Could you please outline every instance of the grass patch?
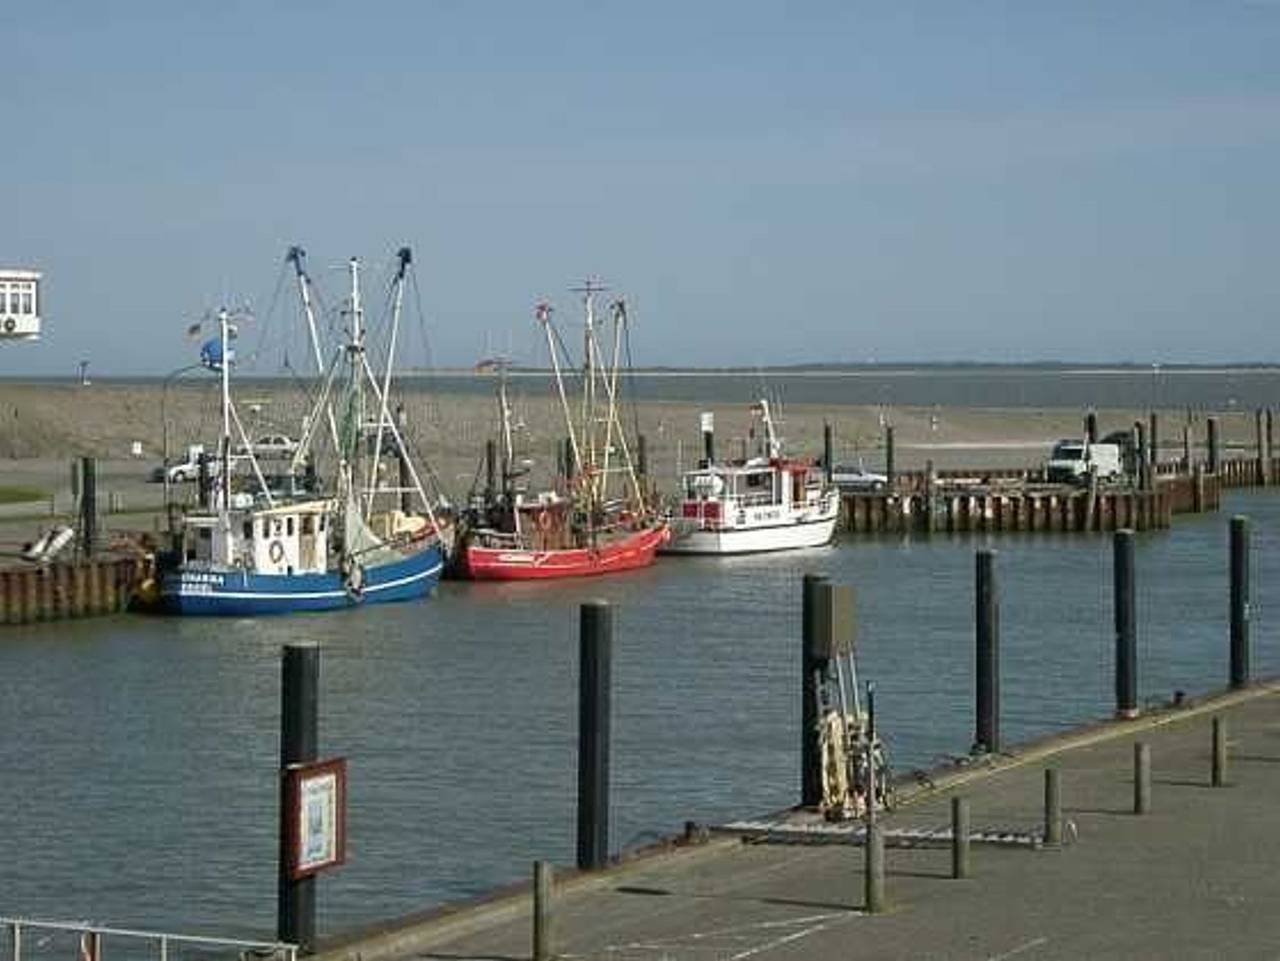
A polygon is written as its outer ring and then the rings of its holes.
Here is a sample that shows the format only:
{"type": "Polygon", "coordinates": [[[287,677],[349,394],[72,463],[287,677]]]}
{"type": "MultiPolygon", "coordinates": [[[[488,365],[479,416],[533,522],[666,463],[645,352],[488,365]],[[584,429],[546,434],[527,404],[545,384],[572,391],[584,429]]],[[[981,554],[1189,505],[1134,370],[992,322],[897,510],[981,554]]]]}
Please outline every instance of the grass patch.
{"type": "Polygon", "coordinates": [[[0,485],[0,505],[47,500],[50,495],[47,491],[35,487],[16,485],[0,485]]]}

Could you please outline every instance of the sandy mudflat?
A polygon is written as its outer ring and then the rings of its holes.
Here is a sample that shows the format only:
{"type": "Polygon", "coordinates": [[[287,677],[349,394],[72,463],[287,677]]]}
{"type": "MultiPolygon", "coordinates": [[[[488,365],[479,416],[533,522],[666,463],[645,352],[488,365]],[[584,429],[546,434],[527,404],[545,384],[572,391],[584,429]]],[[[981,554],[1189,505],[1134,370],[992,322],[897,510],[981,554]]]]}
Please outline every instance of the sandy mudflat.
{"type": "MultiPolygon", "coordinates": [[[[88,386],[0,383],[0,483],[43,483],[59,490],[69,489],[67,458],[89,454],[111,461],[107,488],[126,491],[129,507],[160,500],[159,485],[144,485],[145,475],[160,461],[164,436],[162,407],[169,423],[169,447],[175,455],[191,441],[214,445],[221,425],[217,386],[177,382],[166,391],[161,386],[96,383],[88,386]],[[130,458],[134,441],[142,443],[143,457],[130,458]]],[[[922,468],[929,459],[941,468],[1033,465],[1042,462],[1053,439],[1081,434],[1081,412],[1073,409],[985,408],[922,408],[901,405],[886,411],[895,428],[898,468],[922,468]]],[[[496,403],[486,394],[410,391],[403,396],[412,444],[430,463],[442,486],[455,500],[464,497],[477,475],[485,441],[496,433],[496,403]]],[[[837,460],[880,468],[884,462],[880,407],[791,405],[779,412],[779,427],[789,453],[820,455],[824,420],[834,425],[837,460]]],[[[698,415],[704,404],[641,402],[635,414],[647,439],[651,475],[668,490],[679,466],[690,466],[701,450],[698,415]]],[[[297,438],[307,405],[303,390],[241,382],[236,399],[250,437],[277,431],[297,438]]],[[[534,483],[555,468],[555,442],[565,434],[557,398],[516,394],[519,447],[534,461],[534,483]]],[[[747,404],[715,407],[718,454],[738,456],[747,440],[750,417],[747,404]]],[[[1252,444],[1254,423],[1249,413],[1221,415],[1228,443],[1252,444]]],[[[1184,411],[1165,411],[1161,419],[1162,445],[1169,457],[1180,449],[1184,411]]],[[[1103,431],[1129,426],[1145,411],[1100,411],[1103,431]]],[[[1203,436],[1203,423],[1195,424],[1196,437],[1203,436]]]]}

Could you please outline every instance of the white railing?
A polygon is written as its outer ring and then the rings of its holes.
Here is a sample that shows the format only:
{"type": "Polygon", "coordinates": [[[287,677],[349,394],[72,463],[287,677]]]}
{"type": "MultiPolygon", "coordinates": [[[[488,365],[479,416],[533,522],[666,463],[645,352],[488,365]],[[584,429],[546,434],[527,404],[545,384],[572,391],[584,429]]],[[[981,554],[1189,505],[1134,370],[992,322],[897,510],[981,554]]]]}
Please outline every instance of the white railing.
{"type": "Polygon", "coordinates": [[[240,958],[276,959],[276,961],[298,961],[298,945],[281,942],[263,942],[107,927],[85,922],[57,922],[18,918],[0,917],[0,927],[8,928],[11,951],[11,961],[23,961],[24,936],[29,932],[61,932],[81,935],[80,958],[84,961],[102,961],[105,956],[102,945],[106,938],[149,942],[155,946],[157,961],[169,961],[170,947],[191,946],[206,948],[236,949],[240,958]]]}

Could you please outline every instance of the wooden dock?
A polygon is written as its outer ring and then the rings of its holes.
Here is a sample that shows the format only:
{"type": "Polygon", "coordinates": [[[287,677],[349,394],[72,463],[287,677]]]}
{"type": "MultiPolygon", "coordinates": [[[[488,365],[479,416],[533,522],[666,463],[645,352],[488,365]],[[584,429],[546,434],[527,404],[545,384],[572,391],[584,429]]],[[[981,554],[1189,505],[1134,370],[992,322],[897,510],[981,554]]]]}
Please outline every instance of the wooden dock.
{"type": "Polygon", "coordinates": [[[843,494],[842,530],[855,534],[1062,532],[1109,532],[1121,529],[1144,531],[1170,528],[1173,515],[1218,511],[1224,490],[1272,486],[1280,479],[1280,461],[1249,457],[1221,461],[1215,473],[1198,465],[1189,472],[1178,463],[1160,464],[1148,489],[1127,485],[1104,486],[1095,490],[1043,483],[1038,471],[1012,469],[899,473],[892,491],[843,494]]]}
{"type": "Polygon", "coordinates": [[[117,613],[127,609],[138,587],[147,574],[148,564],[140,558],[111,558],[80,563],[65,563],[0,570],[0,623],[14,625],[117,613]]]}

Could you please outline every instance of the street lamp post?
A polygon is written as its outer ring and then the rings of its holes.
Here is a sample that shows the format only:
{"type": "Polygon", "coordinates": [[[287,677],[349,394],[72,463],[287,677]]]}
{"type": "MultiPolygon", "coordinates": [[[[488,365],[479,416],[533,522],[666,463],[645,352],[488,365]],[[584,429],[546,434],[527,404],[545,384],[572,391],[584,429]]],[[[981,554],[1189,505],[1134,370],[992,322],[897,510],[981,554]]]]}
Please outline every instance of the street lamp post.
{"type": "Polygon", "coordinates": [[[164,498],[164,507],[170,534],[173,530],[173,522],[170,497],[171,487],[169,472],[170,463],[169,444],[169,420],[167,412],[167,398],[170,385],[177,377],[186,372],[202,367],[201,363],[195,363],[184,366],[174,370],[167,375],[163,383],[161,402],[162,428],[162,474],[164,498]]]}

